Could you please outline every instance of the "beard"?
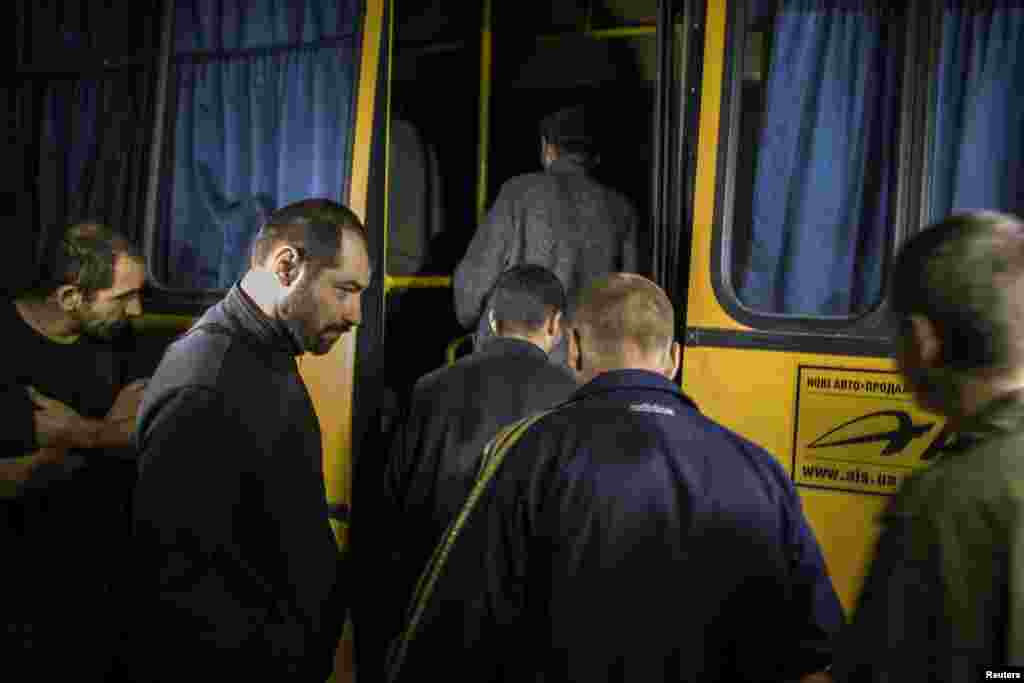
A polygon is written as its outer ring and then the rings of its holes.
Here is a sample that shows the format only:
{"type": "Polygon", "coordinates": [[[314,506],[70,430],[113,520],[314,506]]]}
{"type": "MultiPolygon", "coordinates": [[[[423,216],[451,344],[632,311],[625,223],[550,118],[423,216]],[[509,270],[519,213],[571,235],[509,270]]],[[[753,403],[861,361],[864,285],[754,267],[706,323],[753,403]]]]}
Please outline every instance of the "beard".
{"type": "Polygon", "coordinates": [[[126,319],[112,320],[114,321],[100,320],[91,320],[85,323],[82,327],[82,333],[86,336],[95,340],[106,342],[112,342],[126,335],[130,327],[130,322],[126,319]]]}
{"type": "Polygon", "coordinates": [[[962,390],[958,376],[954,373],[944,369],[917,369],[911,372],[903,371],[912,389],[917,403],[928,411],[941,415],[949,416],[954,414],[959,407],[962,390]]]}
{"type": "Polygon", "coordinates": [[[293,339],[297,341],[303,351],[315,355],[324,355],[330,351],[334,344],[345,330],[337,330],[333,328],[322,328],[319,323],[318,307],[312,293],[311,285],[300,285],[296,290],[289,294],[281,304],[279,314],[281,321],[293,339]]]}
{"type": "Polygon", "coordinates": [[[300,346],[304,352],[312,352],[316,344],[316,337],[313,300],[308,287],[300,285],[297,289],[289,294],[280,304],[279,317],[287,331],[300,346]]]}

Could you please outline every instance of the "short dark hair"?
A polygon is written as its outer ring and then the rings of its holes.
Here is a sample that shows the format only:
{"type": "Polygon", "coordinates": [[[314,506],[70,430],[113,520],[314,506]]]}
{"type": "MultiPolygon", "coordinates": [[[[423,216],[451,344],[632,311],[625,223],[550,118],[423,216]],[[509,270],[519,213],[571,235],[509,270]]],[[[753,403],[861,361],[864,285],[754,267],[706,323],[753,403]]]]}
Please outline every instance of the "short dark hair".
{"type": "Polygon", "coordinates": [[[92,220],[71,224],[55,239],[44,247],[37,281],[30,294],[46,297],[64,285],[76,285],[88,297],[99,291],[113,286],[115,263],[118,254],[143,262],[142,254],[136,245],[124,235],[101,223],[92,220]]]}
{"type": "Polygon", "coordinates": [[[506,271],[499,277],[491,299],[491,307],[494,313],[495,322],[505,331],[525,333],[535,332],[541,329],[549,316],[566,309],[566,296],[564,287],[555,274],[542,266],[530,264],[513,267],[506,271]]]}
{"type": "Polygon", "coordinates": [[[956,371],[1004,367],[1024,360],[1024,324],[1024,223],[1012,216],[989,211],[973,211],[954,214],[914,235],[902,248],[895,261],[893,269],[891,301],[894,312],[906,319],[913,314],[923,315],[936,326],[943,343],[943,366],[956,371]]]}
{"type": "Polygon", "coordinates": [[[549,143],[557,147],[562,155],[572,158],[581,163],[589,164],[594,159],[594,142],[592,122],[588,122],[587,110],[582,106],[575,106],[561,109],[546,116],[540,123],[540,135],[549,143]]]}
{"type": "Polygon", "coordinates": [[[281,243],[287,243],[300,251],[300,257],[308,260],[314,271],[337,266],[341,245],[341,233],[347,230],[360,236],[368,245],[368,237],[361,221],[350,209],[329,199],[316,198],[298,201],[276,210],[270,215],[253,240],[251,259],[253,264],[264,264],[274,247],[281,243]]]}

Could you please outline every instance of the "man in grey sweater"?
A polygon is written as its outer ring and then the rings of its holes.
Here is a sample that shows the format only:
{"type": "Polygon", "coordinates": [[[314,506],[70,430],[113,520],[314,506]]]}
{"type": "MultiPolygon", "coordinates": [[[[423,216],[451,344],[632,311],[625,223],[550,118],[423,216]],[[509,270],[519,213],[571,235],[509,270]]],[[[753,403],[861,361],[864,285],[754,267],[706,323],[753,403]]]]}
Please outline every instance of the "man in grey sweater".
{"type": "MultiPolygon", "coordinates": [[[[587,172],[596,162],[592,132],[582,106],[557,111],[543,120],[540,125],[543,172],[515,176],[503,185],[494,204],[476,233],[454,275],[455,310],[459,321],[466,329],[477,328],[475,346],[482,349],[492,334],[487,323],[486,307],[493,287],[501,273],[508,268],[529,263],[544,266],[556,274],[564,287],[570,302],[588,280],[612,272],[635,272],[637,268],[637,216],[628,200],[619,193],[598,183],[587,172]]],[[[565,363],[565,342],[551,353],[551,361],[565,363]]]]}

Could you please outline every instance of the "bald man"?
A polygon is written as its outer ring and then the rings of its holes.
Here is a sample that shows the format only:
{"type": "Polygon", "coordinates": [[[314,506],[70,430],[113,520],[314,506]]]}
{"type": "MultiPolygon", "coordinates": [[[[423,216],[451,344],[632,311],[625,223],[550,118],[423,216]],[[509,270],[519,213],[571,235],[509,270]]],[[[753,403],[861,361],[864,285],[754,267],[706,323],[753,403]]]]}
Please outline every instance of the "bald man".
{"type": "Polygon", "coordinates": [[[613,274],[594,281],[580,295],[569,337],[569,361],[582,386],[566,403],[533,422],[510,447],[500,434],[487,451],[490,464],[478,482],[478,498],[463,509],[464,520],[445,555],[437,554],[429,567],[437,582],[424,582],[410,613],[414,618],[391,652],[391,680],[414,681],[458,663],[460,672],[482,681],[713,682],[828,680],[833,638],[842,620],[841,609],[792,483],[778,461],[762,449],[704,417],[672,381],[681,362],[671,302],[657,285],[637,275],[613,274]]]}

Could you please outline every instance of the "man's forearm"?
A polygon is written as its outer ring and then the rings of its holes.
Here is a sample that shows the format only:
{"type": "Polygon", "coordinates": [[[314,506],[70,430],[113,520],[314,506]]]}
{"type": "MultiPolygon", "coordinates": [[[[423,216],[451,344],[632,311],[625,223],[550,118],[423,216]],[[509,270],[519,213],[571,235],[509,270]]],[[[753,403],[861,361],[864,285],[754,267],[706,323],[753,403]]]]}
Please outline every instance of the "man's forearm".
{"type": "Polygon", "coordinates": [[[72,430],[70,435],[71,445],[78,448],[93,449],[100,449],[123,448],[131,445],[135,422],[135,418],[124,418],[111,420],[82,418],[82,423],[72,430]]]}

